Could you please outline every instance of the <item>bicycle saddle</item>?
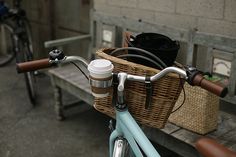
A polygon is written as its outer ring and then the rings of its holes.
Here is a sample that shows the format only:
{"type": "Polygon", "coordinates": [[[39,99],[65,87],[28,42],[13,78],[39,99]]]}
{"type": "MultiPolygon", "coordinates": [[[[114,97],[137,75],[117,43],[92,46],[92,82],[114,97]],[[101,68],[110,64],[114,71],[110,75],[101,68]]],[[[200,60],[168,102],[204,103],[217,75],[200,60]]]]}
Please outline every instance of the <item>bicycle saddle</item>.
{"type": "Polygon", "coordinates": [[[195,146],[199,153],[205,157],[236,157],[236,152],[234,152],[230,150],[222,145],[218,143],[214,140],[209,138],[202,138],[197,141],[195,146]]]}

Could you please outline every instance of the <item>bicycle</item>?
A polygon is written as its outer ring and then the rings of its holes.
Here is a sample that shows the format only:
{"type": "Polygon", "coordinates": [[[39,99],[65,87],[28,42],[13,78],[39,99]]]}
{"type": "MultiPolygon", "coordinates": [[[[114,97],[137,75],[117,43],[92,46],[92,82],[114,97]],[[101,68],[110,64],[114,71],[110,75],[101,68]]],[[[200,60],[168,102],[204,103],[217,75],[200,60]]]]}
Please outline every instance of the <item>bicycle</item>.
{"type": "MultiPolygon", "coordinates": [[[[84,59],[78,56],[65,56],[62,52],[58,50],[54,50],[49,53],[49,59],[44,59],[23,63],[17,65],[18,72],[23,72],[35,70],[43,68],[48,68],[55,64],[68,63],[77,61],[81,62],[84,66],[88,68],[90,72],[90,76],[86,76],[90,81],[90,85],[92,86],[92,93],[96,96],[106,97],[107,91],[106,92],[97,89],[102,88],[106,88],[111,87],[112,84],[116,84],[115,92],[117,97],[115,105],[116,119],[116,124],[114,128],[112,123],[110,123],[110,127],[112,131],[109,141],[109,157],[125,157],[132,156],[143,157],[145,153],[145,155],[149,157],[160,157],[158,152],[149,140],[145,135],[142,130],[137,123],[128,110],[128,104],[125,103],[124,98],[124,94],[125,84],[126,80],[144,82],[146,81],[146,77],[134,75],[127,74],[122,72],[116,73],[112,73],[112,63],[109,69],[104,73],[104,65],[108,65],[110,61],[106,60],[101,61],[95,60],[89,63],[84,59]],[[100,69],[99,73],[96,73],[94,69],[91,69],[91,67],[95,62],[99,62],[101,63],[96,63],[100,69]],[[105,73],[110,74],[105,76],[105,73]],[[93,89],[95,87],[96,90],[93,89]]],[[[167,67],[156,74],[150,77],[150,81],[156,81],[164,76],[169,73],[177,73],[191,85],[196,85],[201,87],[223,98],[227,93],[227,89],[206,80],[204,78],[199,72],[198,70],[192,67],[189,67],[184,70],[176,67],[167,67]]],[[[80,70],[82,69],[78,67],[80,70]]]]}
{"type": "MultiPolygon", "coordinates": [[[[15,58],[16,58],[16,63],[19,63],[33,60],[33,50],[31,32],[29,22],[26,16],[26,15],[25,11],[21,8],[21,0],[14,0],[13,3],[13,8],[11,9],[3,2],[5,1],[0,1],[0,34],[1,38],[0,43],[0,67],[5,65],[9,63],[15,58]]],[[[35,77],[34,72],[28,72],[24,74],[27,89],[30,100],[30,101],[34,106],[36,102],[35,83],[35,77]]]]}

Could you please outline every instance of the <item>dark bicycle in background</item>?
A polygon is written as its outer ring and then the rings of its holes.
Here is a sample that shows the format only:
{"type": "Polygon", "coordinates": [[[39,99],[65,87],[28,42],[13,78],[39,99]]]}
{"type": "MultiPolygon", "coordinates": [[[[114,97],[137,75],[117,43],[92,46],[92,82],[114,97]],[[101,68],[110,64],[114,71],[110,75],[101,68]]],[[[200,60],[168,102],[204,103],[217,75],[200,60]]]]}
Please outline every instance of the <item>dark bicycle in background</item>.
{"type": "MultiPolygon", "coordinates": [[[[33,54],[32,39],[30,27],[29,22],[26,16],[26,12],[21,7],[21,1],[23,0],[13,0],[13,8],[9,8],[6,3],[2,0],[0,0],[0,67],[1,67],[9,63],[15,58],[16,58],[16,63],[19,63],[33,60],[33,54]]],[[[32,104],[35,105],[36,101],[35,99],[36,95],[35,90],[35,77],[34,72],[26,72],[28,73],[24,73],[26,85],[29,97],[32,104]]]]}

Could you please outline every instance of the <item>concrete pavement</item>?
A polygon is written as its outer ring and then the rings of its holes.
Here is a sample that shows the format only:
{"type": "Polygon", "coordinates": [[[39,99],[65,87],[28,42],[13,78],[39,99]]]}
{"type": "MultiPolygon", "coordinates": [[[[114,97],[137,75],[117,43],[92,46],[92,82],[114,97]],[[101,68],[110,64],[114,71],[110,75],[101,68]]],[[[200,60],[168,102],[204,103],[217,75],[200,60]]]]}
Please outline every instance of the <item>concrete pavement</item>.
{"type": "MultiPolygon", "coordinates": [[[[108,155],[108,141],[109,131],[107,125],[109,118],[99,113],[92,108],[89,109],[86,104],[82,103],[77,107],[71,109],[66,112],[67,116],[66,120],[62,122],[56,120],[53,105],[53,91],[51,86],[49,77],[45,75],[39,75],[37,78],[37,88],[38,93],[37,106],[32,107],[27,96],[24,80],[24,76],[16,73],[15,66],[13,63],[10,65],[0,68],[0,156],[5,157],[76,157],[80,156],[93,157],[93,156],[100,157],[108,155]],[[82,107],[83,112],[79,112],[82,107]]],[[[65,93],[65,102],[75,101],[74,97],[65,93]]]]}

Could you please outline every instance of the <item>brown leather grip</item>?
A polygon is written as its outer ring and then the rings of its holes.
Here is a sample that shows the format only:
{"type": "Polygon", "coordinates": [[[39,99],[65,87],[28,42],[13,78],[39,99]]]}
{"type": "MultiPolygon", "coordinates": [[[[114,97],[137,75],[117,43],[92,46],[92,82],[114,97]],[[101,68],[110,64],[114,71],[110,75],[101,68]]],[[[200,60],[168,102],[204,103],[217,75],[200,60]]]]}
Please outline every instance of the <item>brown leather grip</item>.
{"type": "Polygon", "coordinates": [[[207,80],[200,74],[198,74],[194,77],[193,81],[193,85],[199,86],[204,89],[205,89],[210,92],[217,95],[217,96],[224,97],[227,95],[228,91],[229,90],[225,87],[223,87],[217,84],[207,80]]]}
{"type": "Polygon", "coordinates": [[[205,157],[236,157],[236,152],[234,152],[230,150],[222,145],[218,143],[214,140],[209,138],[202,138],[197,141],[195,146],[199,153],[205,157]]]}
{"type": "Polygon", "coordinates": [[[45,68],[51,67],[52,65],[53,64],[49,63],[49,59],[47,58],[45,59],[43,59],[26,62],[20,63],[17,64],[17,72],[20,73],[26,72],[33,71],[45,68]]]}

